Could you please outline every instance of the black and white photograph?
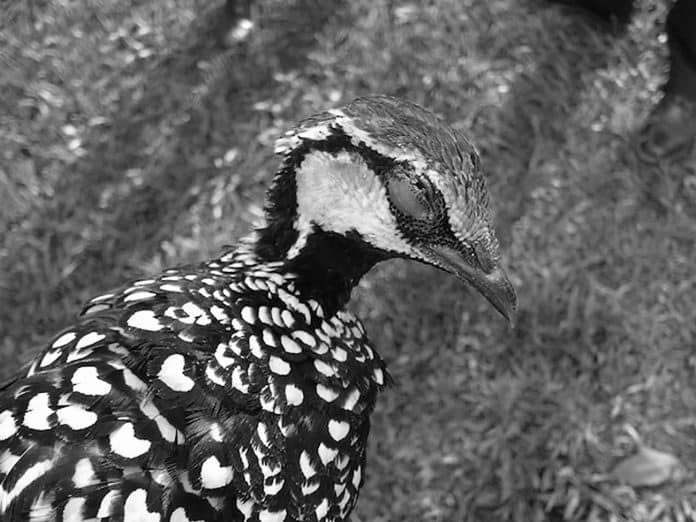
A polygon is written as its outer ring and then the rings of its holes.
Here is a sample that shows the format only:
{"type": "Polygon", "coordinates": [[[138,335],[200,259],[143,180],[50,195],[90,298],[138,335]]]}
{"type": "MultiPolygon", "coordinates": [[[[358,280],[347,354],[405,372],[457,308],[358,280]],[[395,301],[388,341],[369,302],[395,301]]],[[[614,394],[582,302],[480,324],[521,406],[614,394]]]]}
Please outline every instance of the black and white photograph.
{"type": "Polygon", "coordinates": [[[696,0],[0,0],[0,522],[696,522],[696,0]]]}

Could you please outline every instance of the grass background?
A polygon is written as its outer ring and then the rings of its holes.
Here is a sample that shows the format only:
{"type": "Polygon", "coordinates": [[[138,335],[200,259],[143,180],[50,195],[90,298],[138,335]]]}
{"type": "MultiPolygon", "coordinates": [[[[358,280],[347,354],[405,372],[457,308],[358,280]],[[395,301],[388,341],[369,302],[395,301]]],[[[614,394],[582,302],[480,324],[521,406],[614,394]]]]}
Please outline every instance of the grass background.
{"type": "Polygon", "coordinates": [[[696,501],[695,459],[696,215],[696,161],[661,161],[636,155],[635,136],[658,97],[667,70],[663,26],[669,2],[637,1],[637,13],[626,32],[614,38],[595,21],[540,0],[443,0],[419,2],[396,0],[257,0],[250,9],[255,26],[246,36],[220,2],[181,0],[119,2],[67,1],[2,2],[0,23],[0,373],[8,376],[40,349],[47,336],[68,325],[84,300],[125,280],[184,262],[207,259],[241,236],[260,215],[263,193],[278,162],[272,155],[272,140],[302,116],[371,92],[403,96],[431,108],[468,134],[480,150],[489,179],[505,260],[519,296],[520,320],[512,331],[484,300],[444,274],[400,261],[379,266],[360,285],[351,306],[363,319],[398,383],[382,395],[374,415],[367,480],[354,517],[357,521],[689,520],[696,501]],[[617,480],[616,466],[629,464],[628,480],[617,480]],[[655,459],[631,460],[646,455],[645,447],[662,451],[655,459]]]}

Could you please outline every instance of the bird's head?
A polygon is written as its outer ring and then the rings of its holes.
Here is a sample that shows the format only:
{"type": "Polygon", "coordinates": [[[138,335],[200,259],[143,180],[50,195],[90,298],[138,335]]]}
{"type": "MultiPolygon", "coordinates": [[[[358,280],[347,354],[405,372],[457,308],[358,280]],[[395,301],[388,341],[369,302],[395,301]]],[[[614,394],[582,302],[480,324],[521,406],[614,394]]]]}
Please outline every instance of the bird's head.
{"type": "Polygon", "coordinates": [[[432,113],[415,104],[386,96],[358,98],[342,108],[327,111],[305,120],[276,142],[276,151],[284,155],[283,166],[270,193],[267,215],[276,246],[288,260],[301,257],[318,236],[344,238],[387,257],[405,257],[433,265],[453,274],[476,288],[507,318],[512,318],[515,310],[515,293],[501,265],[498,243],[490,221],[488,197],[476,150],[464,137],[432,113]],[[281,223],[293,223],[283,234],[281,223]]]}

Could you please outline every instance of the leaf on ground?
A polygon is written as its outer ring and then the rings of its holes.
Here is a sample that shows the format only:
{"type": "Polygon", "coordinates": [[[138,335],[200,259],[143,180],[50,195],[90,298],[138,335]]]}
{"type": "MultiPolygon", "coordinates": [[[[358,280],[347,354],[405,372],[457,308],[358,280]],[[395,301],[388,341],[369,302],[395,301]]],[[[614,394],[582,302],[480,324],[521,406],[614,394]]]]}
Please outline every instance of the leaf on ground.
{"type": "Polygon", "coordinates": [[[614,478],[623,483],[635,487],[655,487],[676,479],[681,475],[682,466],[677,457],[669,453],[642,446],[636,454],[621,461],[613,470],[614,478]]]}

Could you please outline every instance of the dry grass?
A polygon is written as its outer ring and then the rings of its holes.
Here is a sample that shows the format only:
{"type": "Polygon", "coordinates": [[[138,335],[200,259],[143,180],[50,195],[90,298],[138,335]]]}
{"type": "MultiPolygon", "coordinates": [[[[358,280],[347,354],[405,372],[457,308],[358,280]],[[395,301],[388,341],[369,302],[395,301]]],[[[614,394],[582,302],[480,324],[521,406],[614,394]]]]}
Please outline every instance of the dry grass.
{"type": "Polygon", "coordinates": [[[368,480],[355,515],[358,521],[677,520],[695,501],[694,349],[696,333],[696,164],[650,163],[635,156],[633,138],[657,97],[664,76],[665,48],[657,40],[666,7],[644,1],[627,33],[615,39],[590,22],[541,2],[449,0],[414,2],[354,0],[329,7],[313,0],[260,0],[253,9],[258,25],[245,42],[224,44],[228,20],[203,2],[171,0],[124,9],[93,1],[95,12],[72,13],[55,6],[35,13],[38,30],[30,33],[19,8],[16,23],[4,27],[1,115],[0,216],[6,229],[0,249],[0,354],[6,374],[37,350],[46,336],[69,322],[83,300],[125,279],[185,261],[203,259],[238,238],[258,214],[262,191],[276,164],[269,151],[273,137],[301,116],[362,94],[381,92],[406,97],[432,108],[473,137],[489,175],[507,262],[520,298],[520,321],[513,332],[480,297],[431,269],[395,262],[378,267],[359,287],[354,303],[399,383],[381,397],[374,419],[368,480]],[[617,462],[636,450],[625,426],[633,427],[648,446],[676,455],[686,467],[680,478],[657,487],[638,489],[618,484],[609,473],[617,462]]]}

